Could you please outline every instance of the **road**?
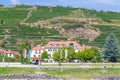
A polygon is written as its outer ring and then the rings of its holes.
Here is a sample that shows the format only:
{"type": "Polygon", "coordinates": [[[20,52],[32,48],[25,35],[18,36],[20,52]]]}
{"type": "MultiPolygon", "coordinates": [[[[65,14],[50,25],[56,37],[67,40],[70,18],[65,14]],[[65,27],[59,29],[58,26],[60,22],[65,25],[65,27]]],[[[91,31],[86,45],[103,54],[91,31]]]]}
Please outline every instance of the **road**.
{"type": "Polygon", "coordinates": [[[106,63],[105,64],[103,63],[99,63],[101,64],[97,63],[96,64],[92,63],[81,63],[83,64],[79,63],[62,63],[62,66],[58,66],[58,63],[42,63],[42,65],[38,65],[28,64],[14,63],[8,63],[10,62],[2,63],[1,61],[0,66],[1,67],[18,67],[29,68],[42,69],[67,69],[80,68],[120,68],[120,62],[118,65],[117,63],[113,65],[114,64],[108,63],[110,64],[106,63]],[[117,64],[117,66],[113,66],[116,65],[117,64]]]}

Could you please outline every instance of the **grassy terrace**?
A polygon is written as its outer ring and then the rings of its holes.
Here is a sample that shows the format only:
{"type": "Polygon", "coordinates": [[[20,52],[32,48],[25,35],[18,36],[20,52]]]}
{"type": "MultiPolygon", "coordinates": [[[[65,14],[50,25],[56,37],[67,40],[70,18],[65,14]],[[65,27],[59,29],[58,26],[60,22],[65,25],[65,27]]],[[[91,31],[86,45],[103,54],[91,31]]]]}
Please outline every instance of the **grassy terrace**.
{"type": "Polygon", "coordinates": [[[103,47],[104,44],[108,35],[111,33],[114,33],[116,36],[118,40],[119,43],[120,41],[120,37],[119,33],[120,29],[120,26],[113,26],[99,25],[95,25],[92,27],[97,28],[101,31],[100,37],[99,35],[93,42],[89,43],[86,43],[91,45],[94,46],[103,47]]]}
{"type": "Polygon", "coordinates": [[[13,50],[18,48],[19,46],[16,44],[19,39],[26,40],[28,40],[29,42],[30,39],[35,40],[40,40],[42,38],[47,39],[51,39],[52,38],[54,40],[68,40],[64,37],[60,37],[59,35],[59,31],[58,31],[54,29],[40,28],[34,27],[24,26],[10,27],[0,26],[0,40],[6,39],[5,38],[4,34],[5,35],[11,36],[9,37],[4,41],[6,41],[8,42],[9,40],[10,44],[9,45],[5,44],[5,48],[8,49],[13,49],[13,50]]]}
{"type": "MultiPolygon", "coordinates": [[[[5,48],[15,49],[19,47],[17,43],[19,39],[20,40],[28,40],[26,41],[33,40],[42,40],[40,39],[49,40],[67,40],[67,36],[61,36],[61,34],[55,29],[39,28],[35,26],[36,27],[24,26],[20,26],[19,23],[20,22],[24,19],[25,19],[29,11],[29,7],[30,8],[33,6],[20,5],[22,6],[10,7],[0,7],[0,41],[3,41],[10,42],[9,47],[5,44],[6,47],[5,48]],[[9,36],[4,40],[5,39],[5,35],[9,36]]],[[[83,16],[92,18],[92,17],[104,19],[103,20],[104,23],[104,20],[113,20],[113,22],[116,21],[119,23],[120,17],[120,13],[107,11],[107,12],[102,11],[98,11],[85,9],[78,8],[64,7],[59,6],[53,7],[41,6],[37,6],[37,10],[32,12],[32,14],[28,20],[26,22],[30,23],[35,22],[41,20],[46,20],[52,18],[64,16],[70,18],[79,18],[83,16]],[[83,15],[82,13],[83,11],[83,15]]],[[[120,29],[120,26],[113,26],[97,25],[92,26],[95,28],[99,28],[100,32],[101,30],[101,35],[97,37],[94,41],[89,43],[88,40],[83,38],[83,39],[78,38],[77,40],[82,44],[90,45],[94,46],[103,47],[104,41],[105,43],[106,38],[109,34],[109,33],[113,32],[117,36],[119,43],[120,41],[120,37],[119,33],[120,29]]],[[[69,29],[73,29],[77,27],[81,27],[84,28],[84,24],[88,23],[86,22],[78,22],[70,20],[64,19],[59,19],[58,21],[56,20],[51,21],[50,24],[55,24],[60,23],[65,30],[69,29]]]]}
{"type": "Polygon", "coordinates": [[[73,78],[78,80],[83,79],[87,80],[90,79],[94,78],[98,76],[112,75],[110,74],[115,75],[120,75],[120,70],[118,69],[105,69],[107,70],[96,68],[92,68],[94,69],[68,69],[54,70],[42,70],[45,72],[53,76],[59,76],[73,78]]]}
{"type": "Polygon", "coordinates": [[[87,17],[93,17],[100,18],[106,21],[107,20],[120,20],[120,13],[108,11],[107,12],[105,11],[98,11],[85,9],[82,9],[82,10],[87,17]]]}
{"type": "Polygon", "coordinates": [[[0,74],[25,74],[34,73],[38,70],[26,68],[14,68],[16,67],[12,68],[8,68],[0,67],[0,74]]]}
{"type": "Polygon", "coordinates": [[[62,16],[67,15],[72,11],[77,9],[73,8],[70,8],[58,6],[57,7],[53,7],[41,6],[37,6],[37,10],[31,14],[33,15],[25,22],[35,22],[39,20],[43,20],[52,18],[62,16]]]}
{"type": "Polygon", "coordinates": [[[120,75],[120,69],[114,68],[113,69],[111,68],[104,70],[106,69],[95,68],[89,69],[85,68],[87,69],[62,69],[48,70],[38,70],[34,69],[22,68],[17,68],[13,67],[15,68],[0,68],[0,74],[32,74],[39,71],[40,72],[45,72],[53,76],[59,76],[67,78],[73,78],[78,80],[83,79],[87,80],[90,79],[94,78],[98,76],[113,75],[120,75]]]}
{"type": "Polygon", "coordinates": [[[27,40],[32,39],[36,40],[39,39],[43,38],[46,39],[46,38],[49,39],[50,38],[51,39],[52,38],[54,40],[66,40],[66,38],[64,37],[60,37],[59,35],[59,31],[58,31],[54,29],[40,28],[35,27],[23,26],[11,27],[13,28],[9,27],[0,26],[0,32],[1,30],[0,34],[0,38],[1,40],[4,39],[4,35],[8,35],[11,37],[9,37],[5,40],[10,42],[10,43],[9,47],[7,44],[5,44],[6,48],[15,49],[17,48],[17,45],[16,44],[19,39],[27,40]]]}
{"type": "Polygon", "coordinates": [[[19,22],[25,18],[29,10],[26,8],[12,7],[10,8],[0,8],[0,20],[3,20],[4,22],[5,23],[1,26],[16,26],[19,22]]]}
{"type": "Polygon", "coordinates": [[[20,26],[16,28],[12,28],[10,31],[10,35],[14,35],[16,33],[14,32],[18,32],[16,34],[18,38],[24,38],[28,36],[48,36],[59,35],[59,32],[53,29],[41,28],[34,27],[24,26],[20,26]]]}

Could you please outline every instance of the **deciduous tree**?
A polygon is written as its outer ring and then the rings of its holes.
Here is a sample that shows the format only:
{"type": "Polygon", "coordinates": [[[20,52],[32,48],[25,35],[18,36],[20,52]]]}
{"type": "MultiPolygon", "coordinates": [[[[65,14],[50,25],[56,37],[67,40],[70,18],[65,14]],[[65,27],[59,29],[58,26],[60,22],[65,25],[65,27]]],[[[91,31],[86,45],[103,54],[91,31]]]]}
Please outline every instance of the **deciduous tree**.
{"type": "Polygon", "coordinates": [[[41,53],[41,58],[42,60],[47,59],[48,59],[48,55],[47,51],[44,50],[42,54],[41,53]]]}
{"type": "Polygon", "coordinates": [[[89,49],[86,49],[82,51],[78,51],[76,54],[76,58],[83,62],[87,62],[88,61],[93,62],[97,62],[101,60],[100,54],[98,50],[99,49],[93,48],[89,49]]]}

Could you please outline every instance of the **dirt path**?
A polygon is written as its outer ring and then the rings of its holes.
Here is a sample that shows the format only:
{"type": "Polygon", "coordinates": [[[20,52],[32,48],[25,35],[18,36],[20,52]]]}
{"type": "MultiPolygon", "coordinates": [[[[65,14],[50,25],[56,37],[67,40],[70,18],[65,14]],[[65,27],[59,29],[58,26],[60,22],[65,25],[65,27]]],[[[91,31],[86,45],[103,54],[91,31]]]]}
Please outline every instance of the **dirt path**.
{"type": "Polygon", "coordinates": [[[38,7],[34,6],[30,8],[26,18],[21,21],[20,24],[25,23],[25,21],[29,19],[32,15],[32,12],[37,10],[37,8],[38,7]]]}

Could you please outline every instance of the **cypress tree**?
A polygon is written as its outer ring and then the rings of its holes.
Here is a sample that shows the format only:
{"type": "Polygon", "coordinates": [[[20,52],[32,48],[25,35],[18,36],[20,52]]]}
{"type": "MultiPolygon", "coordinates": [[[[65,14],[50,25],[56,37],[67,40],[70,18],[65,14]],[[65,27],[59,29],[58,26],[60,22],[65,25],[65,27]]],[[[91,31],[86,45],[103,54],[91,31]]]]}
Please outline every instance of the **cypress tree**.
{"type": "Polygon", "coordinates": [[[107,39],[106,43],[104,44],[102,56],[104,60],[107,60],[111,62],[117,62],[117,59],[120,58],[120,51],[118,42],[114,34],[112,33],[111,32],[107,39]]]}

